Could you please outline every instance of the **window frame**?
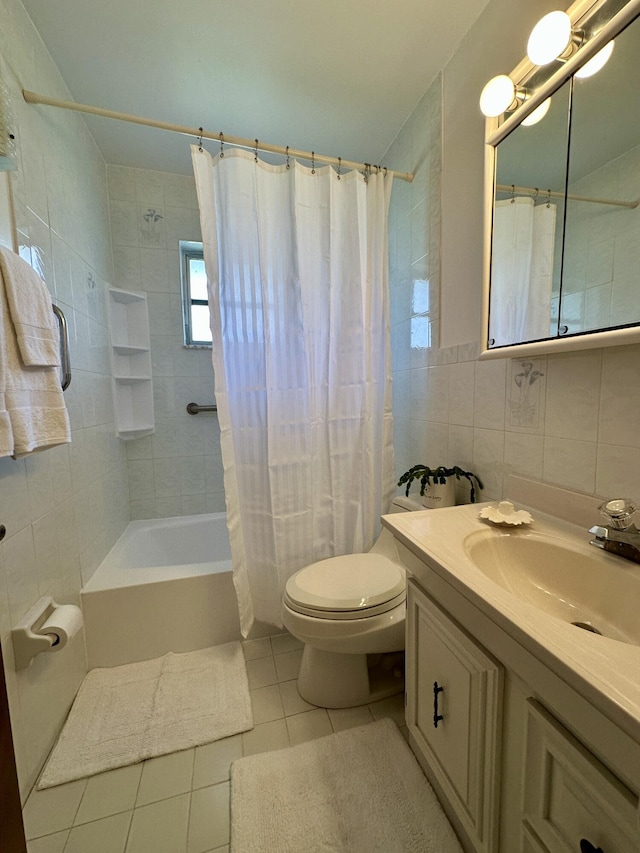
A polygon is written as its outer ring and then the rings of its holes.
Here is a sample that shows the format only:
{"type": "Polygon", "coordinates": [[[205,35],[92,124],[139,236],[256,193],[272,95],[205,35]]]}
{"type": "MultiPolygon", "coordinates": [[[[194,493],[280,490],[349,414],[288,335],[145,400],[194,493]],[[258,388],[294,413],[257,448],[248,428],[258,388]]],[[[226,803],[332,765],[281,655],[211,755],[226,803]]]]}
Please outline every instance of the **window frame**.
{"type": "Polygon", "coordinates": [[[183,322],[183,339],[185,348],[204,349],[212,349],[212,341],[201,341],[193,339],[191,307],[195,305],[209,305],[208,299],[196,299],[191,296],[190,260],[195,259],[204,260],[203,247],[202,242],[192,241],[179,241],[181,287],[183,322]]]}

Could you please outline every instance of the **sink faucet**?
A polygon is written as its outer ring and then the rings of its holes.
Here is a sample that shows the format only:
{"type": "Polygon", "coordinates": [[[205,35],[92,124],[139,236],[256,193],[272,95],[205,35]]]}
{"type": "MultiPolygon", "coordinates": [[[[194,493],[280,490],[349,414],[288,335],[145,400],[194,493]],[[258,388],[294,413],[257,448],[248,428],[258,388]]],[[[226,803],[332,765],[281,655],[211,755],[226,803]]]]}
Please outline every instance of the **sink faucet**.
{"type": "Polygon", "coordinates": [[[637,507],[633,502],[627,499],[612,499],[599,506],[600,513],[610,522],[605,526],[595,525],[588,531],[596,537],[589,544],[640,564],[640,531],[630,519],[637,507]]]}

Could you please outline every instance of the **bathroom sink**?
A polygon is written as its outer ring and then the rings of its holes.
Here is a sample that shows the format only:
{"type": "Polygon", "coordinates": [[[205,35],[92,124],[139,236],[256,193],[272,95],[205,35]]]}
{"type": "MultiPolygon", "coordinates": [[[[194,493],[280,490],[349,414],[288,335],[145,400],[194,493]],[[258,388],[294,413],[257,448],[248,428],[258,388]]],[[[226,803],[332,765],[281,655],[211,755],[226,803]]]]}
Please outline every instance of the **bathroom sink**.
{"type": "Polygon", "coordinates": [[[590,632],[623,642],[640,645],[640,619],[637,612],[640,599],[640,572],[635,564],[595,551],[591,554],[586,543],[573,544],[565,540],[523,531],[504,532],[493,529],[473,532],[464,539],[464,552],[478,570],[494,582],[526,603],[546,613],[590,632]]]}

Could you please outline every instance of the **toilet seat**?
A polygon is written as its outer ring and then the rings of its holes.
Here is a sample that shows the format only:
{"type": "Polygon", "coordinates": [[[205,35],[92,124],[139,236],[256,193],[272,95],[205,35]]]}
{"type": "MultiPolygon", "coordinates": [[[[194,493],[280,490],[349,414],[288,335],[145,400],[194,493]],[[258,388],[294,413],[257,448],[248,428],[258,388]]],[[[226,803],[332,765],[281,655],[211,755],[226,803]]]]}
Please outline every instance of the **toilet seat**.
{"type": "Polygon", "coordinates": [[[406,578],[403,569],[387,557],[379,554],[354,554],[331,558],[311,564],[295,573],[286,583],[284,601],[289,608],[304,615],[327,619],[358,619],[388,612],[404,602],[406,591],[406,578]]]}

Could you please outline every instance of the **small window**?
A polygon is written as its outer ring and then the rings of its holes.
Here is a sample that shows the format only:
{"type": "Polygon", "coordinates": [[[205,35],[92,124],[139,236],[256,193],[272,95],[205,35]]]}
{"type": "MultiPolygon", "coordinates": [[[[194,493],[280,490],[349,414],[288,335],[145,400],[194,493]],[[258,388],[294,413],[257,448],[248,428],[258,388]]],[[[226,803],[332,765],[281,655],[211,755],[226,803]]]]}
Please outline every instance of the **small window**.
{"type": "Polygon", "coordinates": [[[184,340],[186,346],[193,346],[212,347],[212,336],[210,328],[207,282],[203,253],[203,243],[180,241],[181,273],[183,302],[184,340]]]}
{"type": "Polygon", "coordinates": [[[421,279],[415,279],[413,283],[411,327],[411,347],[415,349],[428,349],[431,345],[431,326],[432,322],[430,314],[430,284],[429,280],[421,279]]]}

